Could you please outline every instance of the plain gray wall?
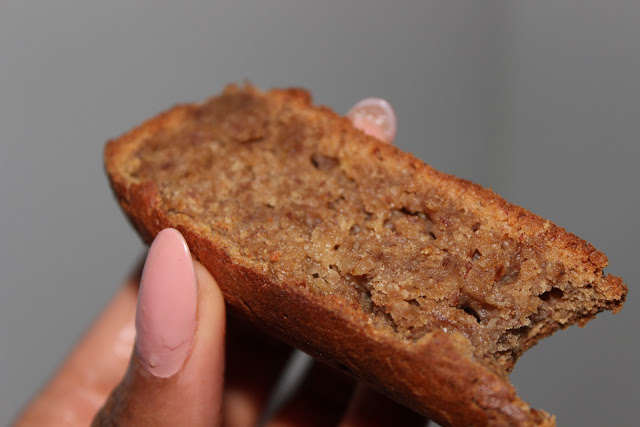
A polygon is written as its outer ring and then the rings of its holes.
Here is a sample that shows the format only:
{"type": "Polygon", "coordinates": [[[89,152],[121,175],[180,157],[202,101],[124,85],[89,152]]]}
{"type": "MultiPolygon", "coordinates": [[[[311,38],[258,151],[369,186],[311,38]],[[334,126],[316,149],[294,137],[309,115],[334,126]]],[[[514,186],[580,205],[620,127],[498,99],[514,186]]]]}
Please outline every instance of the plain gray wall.
{"type": "Polygon", "coordinates": [[[531,404],[556,414],[561,425],[637,425],[640,396],[639,342],[640,308],[634,287],[638,277],[640,122],[640,2],[583,0],[519,2],[485,1],[237,1],[228,3],[181,1],[15,1],[0,3],[0,424],[7,424],[50,375],[145,250],[114,202],[102,169],[102,144],[176,102],[198,101],[221,90],[226,83],[247,78],[262,87],[301,85],[313,91],[316,100],[344,113],[352,103],[366,96],[385,96],[395,106],[399,121],[397,144],[440,169],[476,181],[590,241],[610,257],[610,271],[623,277],[632,289],[624,311],[614,316],[603,314],[584,329],[573,327],[547,339],[523,356],[511,377],[520,394],[531,404]]]}

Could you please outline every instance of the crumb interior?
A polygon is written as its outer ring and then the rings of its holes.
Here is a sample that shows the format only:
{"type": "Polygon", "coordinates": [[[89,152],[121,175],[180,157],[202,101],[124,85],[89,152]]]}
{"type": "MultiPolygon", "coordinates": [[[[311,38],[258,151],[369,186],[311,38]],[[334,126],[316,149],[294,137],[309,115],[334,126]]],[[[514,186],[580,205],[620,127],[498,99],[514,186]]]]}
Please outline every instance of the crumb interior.
{"type": "Polygon", "coordinates": [[[481,355],[489,354],[508,369],[539,333],[546,333],[565,307],[568,289],[563,264],[544,260],[539,243],[517,241],[494,230],[485,220],[457,207],[451,199],[443,197],[435,188],[413,193],[395,182],[391,172],[342,157],[337,144],[317,143],[324,138],[336,138],[323,125],[283,106],[275,112],[260,97],[234,95],[214,99],[194,112],[181,127],[161,130],[138,149],[134,177],[155,181],[170,212],[189,216],[206,225],[228,245],[226,249],[250,265],[257,265],[279,283],[304,283],[315,293],[341,295],[368,315],[378,327],[385,328],[407,340],[416,340],[433,329],[465,335],[481,355]]]}

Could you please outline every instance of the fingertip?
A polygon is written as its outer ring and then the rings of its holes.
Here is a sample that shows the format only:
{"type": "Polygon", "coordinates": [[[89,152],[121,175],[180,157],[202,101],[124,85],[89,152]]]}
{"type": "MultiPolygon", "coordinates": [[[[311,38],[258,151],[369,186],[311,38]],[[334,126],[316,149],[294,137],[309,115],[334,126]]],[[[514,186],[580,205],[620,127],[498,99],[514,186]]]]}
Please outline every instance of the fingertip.
{"type": "Polygon", "coordinates": [[[353,106],[346,115],[352,122],[355,127],[370,135],[390,144],[394,142],[397,128],[397,122],[395,113],[390,103],[382,98],[372,98],[364,99],[353,106]]]}
{"type": "Polygon", "coordinates": [[[214,278],[201,264],[193,260],[180,234],[176,230],[164,231],[154,241],[145,265],[138,301],[136,351],[132,357],[125,377],[109,398],[105,406],[96,418],[96,424],[109,423],[115,419],[122,424],[148,423],[154,425],[213,425],[219,421],[224,369],[224,346],[225,312],[222,294],[214,278]]]}
{"type": "Polygon", "coordinates": [[[193,262],[187,245],[183,237],[177,230],[169,228],[158,233],[149,250],[143,270],[138,297],[135,322],[136,328],[136,352],[142,364],[152,375],[163,378],[171,377],[181,369],[191,348],[196,327],[197,297],[197,285],[193,262]]]}

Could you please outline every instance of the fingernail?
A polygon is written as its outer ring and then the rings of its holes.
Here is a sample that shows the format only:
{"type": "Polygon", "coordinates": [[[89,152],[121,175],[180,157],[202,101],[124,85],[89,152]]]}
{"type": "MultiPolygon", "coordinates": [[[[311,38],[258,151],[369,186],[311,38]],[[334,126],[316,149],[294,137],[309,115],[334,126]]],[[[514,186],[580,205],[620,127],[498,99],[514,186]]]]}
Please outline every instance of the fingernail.
{"type": "Polygon", "coordinates": [[[158,234],[150,247],[144,266],[139,289],[136,313],[136,351],[141,364],[154,376],[164,378],[172,376],[181,369],[189,352],[195,331],[196,324],[197,286],[193,262],[187,245],[181,234],[176,229],[165,229],[158,234]]]}
{"type": "Polygon", "coordinates": [[[396,118],[395,113],[389,102],[380,98],[366,98],[352,107],[347,116],[356,127],[368,134],[388,143],[393,143],[396,132],[396,118]]]}

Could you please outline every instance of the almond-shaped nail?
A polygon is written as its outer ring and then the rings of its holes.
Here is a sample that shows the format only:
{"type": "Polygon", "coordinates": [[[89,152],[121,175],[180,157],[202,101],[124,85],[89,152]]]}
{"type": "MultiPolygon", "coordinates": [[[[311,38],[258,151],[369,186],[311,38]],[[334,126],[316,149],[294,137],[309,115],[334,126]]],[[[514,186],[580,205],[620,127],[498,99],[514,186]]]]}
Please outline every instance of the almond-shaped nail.
{"type": "Polygon", "coordinates": [[[366,133],[388,143],[393,143],[397,129],[395,113],[389,102],[380,98],[366,98],[352,107],[347,116],[352,122],[354,126],[366,133]]]}
{"type": "Polygon", "coordinates": [[[182,368],[191,347],[196,326],[197,287],[193,262],[187,245],[181,234],[176,229],[165,229],[158,234],[150,247],[145,263],[141,279],[136,312],[136,352],[141,363],[150,373],[157,377],[166,378],[172,376],[182,368]]]}

